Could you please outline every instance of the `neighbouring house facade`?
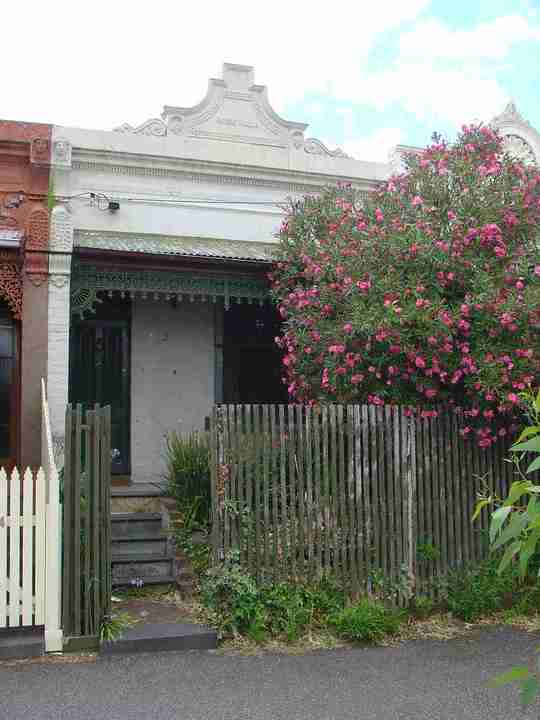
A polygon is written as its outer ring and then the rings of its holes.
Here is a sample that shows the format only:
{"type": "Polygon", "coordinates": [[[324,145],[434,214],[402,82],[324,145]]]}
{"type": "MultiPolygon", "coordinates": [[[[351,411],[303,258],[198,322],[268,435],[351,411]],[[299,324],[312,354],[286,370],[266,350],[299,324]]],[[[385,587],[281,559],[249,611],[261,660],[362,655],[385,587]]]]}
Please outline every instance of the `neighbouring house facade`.
{"type": "Polygon", "coordinates": [[[49,212],[46,205],[49,186],[51,126],[0,120],[0,465],[9,468],[16,464],[38,466],[41,458],[41,379],[47,373],[47,328],[49,212]]]}
{"type": "MultiPolygon", "coordinates": [[[[280,326],[268,297],[267,273],[270,268],[285,200],[342,181],[366,192],[400,168],[402,153],[414,148],[398,147],[387,162],[361,162],[306,136],[306,124],[283,120],[271,108],[265,87],[255,84],[252,67],[224,64],[222,79],[211,80],[203,102],[191,108],[165,106],[162,115],[138,126],[124,125],[110,132],[53,126],[50,142],[50,173],[55,203],[50,212],[48,277],[46,285],[47,347],[45,364],[53,433],[61,447],[66,402],[111,403],[113,418],[112,470],[118,482],[145,486],[161,481],[166,433],[202,428],[214,402],[257,402],[286,400],[274,338],[280,326]]],[[[509,149],[529,159],[540,159],[540,135],[522,119],[512,104],[494,122],[507,137],[509,149]]]]}

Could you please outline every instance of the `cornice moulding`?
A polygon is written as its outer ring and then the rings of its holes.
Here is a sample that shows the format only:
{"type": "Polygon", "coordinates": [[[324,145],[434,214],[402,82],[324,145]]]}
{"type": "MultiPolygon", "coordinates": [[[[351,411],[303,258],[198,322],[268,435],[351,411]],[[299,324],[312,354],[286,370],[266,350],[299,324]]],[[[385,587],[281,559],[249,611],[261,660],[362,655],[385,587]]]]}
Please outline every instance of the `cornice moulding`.
{"type": "MultiPolygon", "coordinates": [[[[318,192],[322,187],[340,182],[346,182],[366,192],[375,187],[379,181],[374,179],[315,173],[307,173],[293,170],[287,171],[262,168],[254,166],[234,166],[215,163],[211,165],[202,163],[181,161],[157,168],[151,157],[136,158],[140,161],[136,164],[122,162],[122,155],[114,163],[91,159],[86,154],[79,156],[78,152],[72,164],[73,170],[131,176],[150,177],[177,178],[197,183],[204,182],[231,185],[246,185],[287,190],[291,192],[318,192]]],[[[113,155],[106,156],[113,159],[113,155]]]]}

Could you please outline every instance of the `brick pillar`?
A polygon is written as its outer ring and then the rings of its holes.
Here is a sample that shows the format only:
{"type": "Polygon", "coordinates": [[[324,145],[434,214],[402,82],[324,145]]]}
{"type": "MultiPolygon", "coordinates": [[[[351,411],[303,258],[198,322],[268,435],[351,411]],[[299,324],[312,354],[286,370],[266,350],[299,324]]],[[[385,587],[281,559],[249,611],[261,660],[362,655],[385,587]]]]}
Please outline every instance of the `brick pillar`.
{"type": "Polygon", "coordinates": [[[21,465],[36,468],[41,464],[41,378],[46,377],[47,369],[47,308],[48,298],[47,275],[47,258],[49,227],[49,213],[44,207],[38,207],[31,211],[26,222],[24,258],[21,348],[21,465]]]}

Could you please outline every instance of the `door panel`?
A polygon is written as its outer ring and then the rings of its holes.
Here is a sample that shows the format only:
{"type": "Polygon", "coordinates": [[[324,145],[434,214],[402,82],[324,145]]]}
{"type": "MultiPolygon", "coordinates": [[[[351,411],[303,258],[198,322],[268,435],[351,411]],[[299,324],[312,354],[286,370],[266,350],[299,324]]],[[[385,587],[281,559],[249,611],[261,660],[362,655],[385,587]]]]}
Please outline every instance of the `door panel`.
{"type": "Polygon", "coordinates": [[[130,318],[110,320],[100,318],[75,322],[72,327],[71,336],[70,369],[70,403],[81,403],[85,407],[90,407],[97,403],[111,406],[111,470],[113,474],[130,474],[130,318]]]}

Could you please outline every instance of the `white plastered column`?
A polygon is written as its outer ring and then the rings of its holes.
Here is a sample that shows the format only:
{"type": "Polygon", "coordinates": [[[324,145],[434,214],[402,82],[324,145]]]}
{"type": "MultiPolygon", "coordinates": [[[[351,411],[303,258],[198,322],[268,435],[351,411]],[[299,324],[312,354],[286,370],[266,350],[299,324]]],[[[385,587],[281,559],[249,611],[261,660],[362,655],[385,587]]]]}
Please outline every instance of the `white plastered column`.
{"type": "Polygon", "coordinates": [[[65,412],[68,399],[70,309],[70,282],[73,241],[73,223],[69,212],[64,205],[55,205],[51,214],[49,274],[48,319],[48,367],[47,388],[53,443],[58,453],[57,464],[63,465],[63,449],[65,430],[65,412]]]}

